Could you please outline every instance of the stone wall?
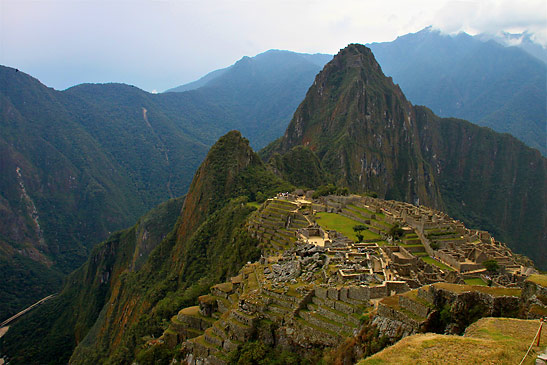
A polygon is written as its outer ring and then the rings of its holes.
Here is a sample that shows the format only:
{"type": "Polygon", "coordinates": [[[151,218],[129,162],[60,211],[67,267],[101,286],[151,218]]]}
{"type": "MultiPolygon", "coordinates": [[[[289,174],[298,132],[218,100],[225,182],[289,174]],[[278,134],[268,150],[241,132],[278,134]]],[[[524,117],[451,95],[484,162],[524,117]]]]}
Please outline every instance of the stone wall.
{"type": "Polygon", "coordinates": [[[410,311],[418,316],[425,318],[427,318],[430,312],[431,312],[431,308],[417,301],[411,299],[405,296],[401,295],[400,297],[399,295],[399,304],[401,307],[406,309],[410,311]]]}

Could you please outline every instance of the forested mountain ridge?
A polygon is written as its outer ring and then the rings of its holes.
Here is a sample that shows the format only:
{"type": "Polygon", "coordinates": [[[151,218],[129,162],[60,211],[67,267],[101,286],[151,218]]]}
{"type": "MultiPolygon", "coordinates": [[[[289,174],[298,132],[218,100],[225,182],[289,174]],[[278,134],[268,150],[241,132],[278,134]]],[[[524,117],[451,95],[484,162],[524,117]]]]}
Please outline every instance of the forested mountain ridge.
{"type": "Polygon", "coordinates": [[[70,276],[61,294],[50,302],[16,324],[4,339],[3,351],[16,363],[49,362],[59,358],[66,359],[72,355],[71,363],[94,363],[107,360],[122,363],[131,362],[145,335],[160,336],[163,330],[162,321],[171,317],[180,307],[191,304],[213,284],[235,274],[244,263],[258,258],[260,251],[256,242],[243,227],[246,217],[255,209],[246,204],[249,199],[254,200],[259,192],[269,196],[294,188],[270,172],[239,132],[233,131],[222,137],[213,147],[196,173],[181,211],[181,199],[170,201],[149,212],[135,227],[116,233],[95,249],[84,266],[70,276]],[[35,352],[41,345],[33,334],[39,325],[48,339],[48,351],[35,352]],[[141,258],[140,254],[145,246],[148,250],[141,258]]]}
{"type": "MultiPolygon", "coordinates": [[[[515,251],[528,255],[540,265],[544,265],[546,254],[547,208],[547,160],[536,150],[530,148],[507,134],[502,135],[462,120],[436,117],[428,108],[413,105],[407,101],[400,88],[383,74],[370,49],[360,45],[350,45],[339,53],[320,73],[296,112],[283,137],[261,152],[267,157],[277,152],[282,155],[297,146],[303,146],[315,153],[324,171],[332,175],[334,183],[361,192],[373,191],[382,197],[427,205],[445,211],[470,226],[488,230],[510,245],[515,251]]],[[[315,161],[310,161],[303,166],[314,165],[315,161]]]]}
{"type": "Polygon", "coordinates": [[[111,232],[131,225],[147,210],[165,200],[185,193],[191,181],[191,177],[213,143],[225,132],[238,128],[256,145],[263,146],[281,134],[315,75],[330,56],[298,54],[286,51],[269,51],[253,58],[245,57],[219,79],[212,80],[220,86],[178,93],[150,94],[132,86],[120,84],[83,84],[61,91],[48,88],[32,77],[12,68],[0,67],[0,100],[2,104],[0,126],[0,162],[4,173],[0,180],[0,207],[5,217],[0,224],[0,275],[6,284],[0,290],[4,299],[0,305],[0,318],[5,318],[40,298],[57,290],[63,276],[82,264],[92,246],[107,237],[111,232]]]}
{"type": "Polygon", "coordinates": [[[544,156],[547,152],[547,65],[522,49],[515,47],[506,47],[492,40],[485,42],[485,35],[474,37],[464,33],[452,36],[442,34],[438,31],[427,28],[422,31],[401,36],[391,42],[368,44],[386,75],[393,77],[395,83],[399,84],[408,99],[413,103],[430,107],[438,116],[462,118],[482,126],[487,126],[499,132],[507,132],[523,141],[531,147],[539,149],[544,156]]]}

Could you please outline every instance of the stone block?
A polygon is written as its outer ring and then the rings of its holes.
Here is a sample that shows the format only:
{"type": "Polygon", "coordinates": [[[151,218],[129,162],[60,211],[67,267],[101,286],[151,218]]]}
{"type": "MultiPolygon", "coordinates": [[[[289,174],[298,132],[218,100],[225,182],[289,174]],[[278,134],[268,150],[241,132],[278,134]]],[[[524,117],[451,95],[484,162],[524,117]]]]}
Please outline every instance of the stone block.
{"type": "Polygon", "coordinates": [[[339,299],[343,301],[347,301],[348,297],[348,288],[346,287],[341,287],[339,293],[339,299]]]}
{"type": "Polygon", "coordinates": [[[353,286],[348,288],[348,297],[351,299],[363,301],[367,301],[371,298],[370,293],[370,289],[369,287],[361,286],[353,286]]]}
{"type": "Polygon", "coordinates": [[[328,298],[334,300],[339,300],[339,290],[336,288],[328,288],[327,293],[328,298]]]}
{"type": "Polygon", "coordinates": [[[315,286],[315,296],[319,297],[317,298],[326,299],[327,297],[327,288],[325,288],[317,286],[316,288],[315,286]]]}

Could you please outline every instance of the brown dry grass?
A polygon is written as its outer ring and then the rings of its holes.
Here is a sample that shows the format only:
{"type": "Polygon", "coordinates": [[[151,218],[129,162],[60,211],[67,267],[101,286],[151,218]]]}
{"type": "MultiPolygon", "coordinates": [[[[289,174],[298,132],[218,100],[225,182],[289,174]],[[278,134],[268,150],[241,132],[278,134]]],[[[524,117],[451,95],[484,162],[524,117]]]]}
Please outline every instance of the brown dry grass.
{"type": "MultiPolygon", "coordinates": [[[[469,327],[465,336],[452,336],[433,334],[420,334],[407,337],[403,339],[396,344],[360,362],[359,365],[370,364],[447,364],[452,363],[457,364],[518,364],[526,352],[539,327],[539,320],[524,320],[501,318],[483,318],[469,327]]],[[[525,364],[533,364],[538,351],[547,345],[547,331],[542,332],[541,347],[533,347],[533,353],[527,357],[525,364]]]]}
{"type": "Polygon", "coordinates": [[[547,275],[536,274],[529,276],[527,280],[542,286],[545,287],[547,287],[547,275]]]}
{"type": "Polygon", "coordinates": [[[198,314],[199,310],[199,306],[194,306],[190,307],[187,307],[178,312],[183,315],[187,315],[194,316],[198,314]]]}
{"type": "Polygon", "coordinates": [[[458,294],[469,291],[476,291],[495,296],[515,296],[517,297],[521,295],[521,289],[517,288],[488,287],[482,286],[475,286],[459,284],[454,284],[441,282],[439,283],[431,284],[436,287],[451,291],[458,294]]]}

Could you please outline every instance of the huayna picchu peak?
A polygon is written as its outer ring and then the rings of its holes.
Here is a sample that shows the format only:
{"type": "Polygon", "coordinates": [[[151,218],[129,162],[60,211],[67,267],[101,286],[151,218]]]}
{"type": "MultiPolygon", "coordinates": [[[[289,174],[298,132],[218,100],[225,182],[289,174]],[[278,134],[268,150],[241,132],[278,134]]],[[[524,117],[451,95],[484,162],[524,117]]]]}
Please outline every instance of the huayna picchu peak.
{"type": "MultiPolygon", "coordinates": [[[[239,131],[230,131],[216,141],[195,173],[186,196],[164,202],[137,221],[135,226],[115,233],[94,248],[86,263],[68,277],[61,292],[16,322],[1,339],[1,352],[11,364],[43,363],[186,364],[352,364],[395,343],[400,354],[410,352],[404,344],[418,342],[426,336],[484,342],[492,349],[503,346],[507,351],[491,352],[492,361],[518,362],[534,337],[518,333],[539,325],[539,319],[547,315],[547,279],[533,265],[544,267],[546,247],[546,158],[514,138],[456,119],[439,118],[424,106],[413,106],[389,77],[384,76],[370,49],[354,43],[343,49],[319,72],[283,136],[262,150],[259,157],[239,131]],[[497,344],[489,326],[502,329],[504,342],[497,344]]],[[[375,355],[381,360],[390,349],[375,355]]],[[[480,354],[471,348],[466,354],[480,354]]]]}
{"type": "MultiPolygon", "coordinates": [[[[315,153],[323,170],[332,176],[332,182],[356,192],[375,192],[381,197],[430,206],[444,211],[471,226],[491,231],[519,252],[528,255],[544,268],[547,261],[547,159],[511,136],[497,133],[462,120],[438,117],[425,107],[412,105],[390,78],[384,76],[370,49],[361,45],[353,44],[340,51],[319,74],[296,112],[283,137],[264,149],[261,153],[266,159],[275,154],[289,153],[296,146],[303,146],[315,153]]],[[[308,162],[302,161],[302,167],[317,165],[313,158],[308,162]]],[[[283,177],[283,166],[275,166],[283,177]]]]}

